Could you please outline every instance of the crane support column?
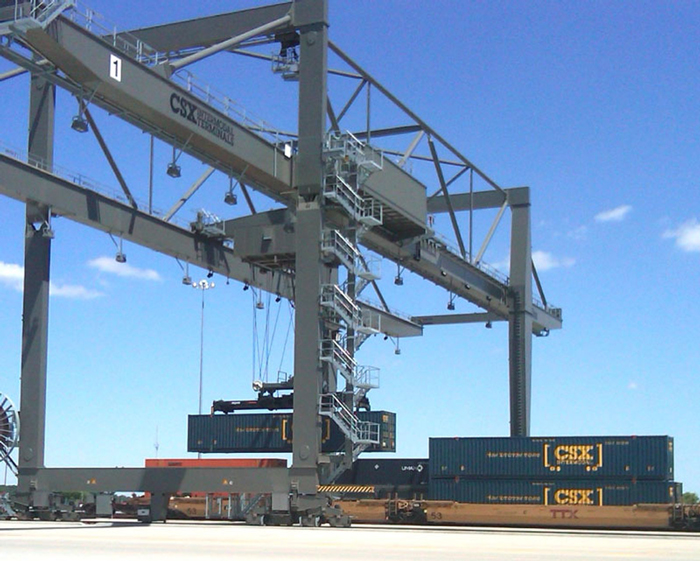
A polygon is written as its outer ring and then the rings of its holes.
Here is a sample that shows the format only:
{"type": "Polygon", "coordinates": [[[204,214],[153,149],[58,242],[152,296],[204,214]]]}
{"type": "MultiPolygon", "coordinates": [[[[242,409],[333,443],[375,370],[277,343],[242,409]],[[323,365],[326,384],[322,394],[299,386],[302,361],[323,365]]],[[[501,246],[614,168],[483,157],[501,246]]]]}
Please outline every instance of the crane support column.
{"type": "Polygon", "coordinates": [[[530,428],[532,345],[533,309],[532,292],[532,263],[529,192],[526,201],[511,205],[512,216],[511,237],[509,316],[509,357],[510,379],[510,422],[511,436],[529,436],[530,428]]]}
{"type": "Polygon", "coordinates": [[[327,28],[328,0],[300,0],[294,4],[294,24],[300,32],[299,114],[299,137],[295,184],[298,194],[296,234],[295,335],[293,439],[293,462],[290,474],[292,508],[299,512],[311,512],[321,507],[321,498],[317,496],[318,470],[321,447],[321,426],[319,412],[322,376],[320,349],[324,326],[321,318],[320,299],[322,281],[329,273],[321,258],[323,166],[323,149],[325,134],[327,94],[327,28]]]}
{"type": "MultiPolygon", "coordinates": [[[[48,507],[48,492],[33,492],[30,477],[22,474],[24,468],[44,468],[48,325],[51,238],[50,219],[50,208],[28,200],[26,207],[24,276],[21,375],[21,401],[20,405],[21,429],[19,448],[19,491],[30,495],[29,502],[36,507],[48,507]]],[[[52,165],[54,132],[55,86],[41,77],[33,75],[30,81],[30,96],[28,154],[40,165],[50,169],[52,165]]]]}

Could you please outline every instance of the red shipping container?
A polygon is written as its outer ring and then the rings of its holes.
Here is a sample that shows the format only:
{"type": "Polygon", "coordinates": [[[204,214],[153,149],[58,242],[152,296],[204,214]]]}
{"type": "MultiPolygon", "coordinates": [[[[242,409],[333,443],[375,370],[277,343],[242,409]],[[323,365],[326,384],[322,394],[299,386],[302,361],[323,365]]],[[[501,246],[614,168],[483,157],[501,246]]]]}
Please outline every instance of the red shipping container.
{"type": "MultiPolygon", "coordinates": [[[[287,468],[287,459],[264,458],[260,459],[230,458],[187,458],[183,459],[145,459],[145,468],[253,468],[287,468]]],[[[208,493],[200,492],[192,492],[187,495],[194,497],[199,497],[206,496],[208,493]]],[[[229,496],[225,493],[210,493],[210,495],[215,497],[222,496],[229,496]]],[[[145,496],[150,498],[150,493],[146,492],[145,496]]]]}
{"type": "Polygon", "coordinates": [[[287,467],[287,459],[281,459],[268,458],[256,459],[226,458],[205,458],[201,459],[193,458],[187,458],[183,459],[145,459],[145,467],[167,467],[190,468],[202,467],[207,468],[256,468],[287,467]]]}

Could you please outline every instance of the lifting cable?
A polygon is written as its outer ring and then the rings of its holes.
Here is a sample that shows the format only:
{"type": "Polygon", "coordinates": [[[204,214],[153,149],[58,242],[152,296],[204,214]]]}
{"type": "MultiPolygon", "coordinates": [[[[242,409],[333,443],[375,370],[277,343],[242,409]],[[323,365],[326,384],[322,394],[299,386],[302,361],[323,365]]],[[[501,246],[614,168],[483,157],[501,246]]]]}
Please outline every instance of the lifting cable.
{"type": "MultiPolygon", "coordinates": [[[[262,290],[257,290],[251,287],[251,291],[253,310],[253,359],[252,363],[253,369],[252,375],[254,380],[269,381],[269,368],[270,360],[279,322],[282,306],[278,305],[273,324],[271,328],[271,314],[272,292],[266,290],[266,302],[262,301],[262,290]],[[265,307],[264,329],[261,337],[260,331],[258,312],[265,307]]],[[[283,360],[291,327],[291,312],[290,314],[290,324],[288,327],[283,348],[281,361],[283,360]]]]}
{"type": "Polygon", "coordinates": [[[289,339],[294,318],[294,312],[295,310],[291,302],[292,301],[287,301],[289,310],[289,320],[286,333],[279,365],[278,370],[278,378],[281,371],[282,373],[282,367],[285,356],[287,346],[289,339]]]}

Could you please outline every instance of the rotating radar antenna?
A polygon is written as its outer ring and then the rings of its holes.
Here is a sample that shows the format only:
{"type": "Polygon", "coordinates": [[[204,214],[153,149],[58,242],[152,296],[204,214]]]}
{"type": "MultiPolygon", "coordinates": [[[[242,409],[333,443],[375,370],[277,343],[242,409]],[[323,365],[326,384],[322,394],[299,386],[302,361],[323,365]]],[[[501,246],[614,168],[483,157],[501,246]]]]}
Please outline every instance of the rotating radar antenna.
{"type": "Polygon", "coordinates": [[[0,463],[4,462],[8,464],[15,474],[18,468],[10,456],[11,453],[17,445],[19,440],[19,418],[15,406],[9,398],[0,392],[0,463]]]}

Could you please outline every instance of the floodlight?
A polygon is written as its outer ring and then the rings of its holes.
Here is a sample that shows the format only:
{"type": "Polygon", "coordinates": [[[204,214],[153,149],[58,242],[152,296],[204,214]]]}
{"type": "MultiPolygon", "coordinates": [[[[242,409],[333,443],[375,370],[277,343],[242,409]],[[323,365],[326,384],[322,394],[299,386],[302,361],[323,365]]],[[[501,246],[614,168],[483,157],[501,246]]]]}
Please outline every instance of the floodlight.
{"type": "Polygon", "coordinates": [[[82,133],[86,133],[89,129],[88,122],[83,118],[82,114],[77,114],[79,115],[74,116],[71,123],[71,128],[77,132],[82,133]]]}
{"type": "Polygon", "coordinates": [[[172,162],[168,164],[166,174],[167,172],[167,175],[173,178],[177,178],[181,177],[181,167],[174,162],[172,162]]]}
{"type": "Polygon", "coordinates": [[[237,195],[230,190],[226,192],[224,199],[224,203],[232,206],[237,204],[237,195]]]}

